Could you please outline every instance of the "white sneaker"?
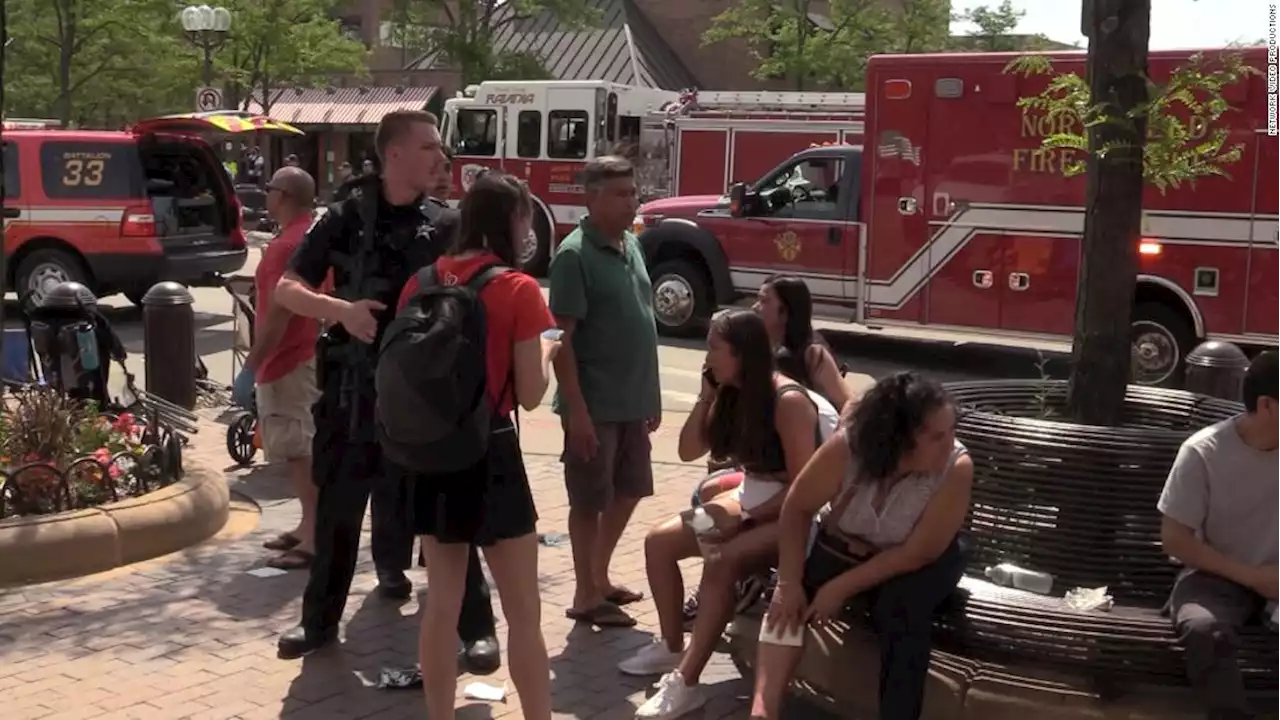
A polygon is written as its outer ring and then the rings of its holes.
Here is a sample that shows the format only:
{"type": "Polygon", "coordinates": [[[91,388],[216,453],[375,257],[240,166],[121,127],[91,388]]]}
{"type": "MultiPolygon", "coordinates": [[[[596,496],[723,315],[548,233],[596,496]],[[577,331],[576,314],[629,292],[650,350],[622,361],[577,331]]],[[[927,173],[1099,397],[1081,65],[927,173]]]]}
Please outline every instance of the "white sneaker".
{"type": "Polygon", "coordinates": [[[701,686],[687,686],[678,670],[673,670],[661,678],[656,685],[658,691],[636,710],[635,718],[647,720],[667,720],[674,719],[701,708],[708,699],[701,686]]]}
{"type": "Polygon", "coordinates": [[[669,672],[677,666],[683,654],[682,652],[673,652],[668,649],[664,641],[657,639],[651,644],[642,648],[634,655],[618,664],[619,671],[625,674],[635,676],[661,675],[669,672]]]}

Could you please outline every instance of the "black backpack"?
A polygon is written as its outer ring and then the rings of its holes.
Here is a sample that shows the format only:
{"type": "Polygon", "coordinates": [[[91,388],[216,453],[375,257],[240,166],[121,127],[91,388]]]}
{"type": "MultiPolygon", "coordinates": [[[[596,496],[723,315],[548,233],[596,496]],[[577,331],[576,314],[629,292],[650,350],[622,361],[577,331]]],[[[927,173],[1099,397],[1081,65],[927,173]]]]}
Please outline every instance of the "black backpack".
{"type": "MultiPolygon", "coordinates": [[[[441,285],[435,264],[418,272],[419,288],[387,328],[381,342],[375,374],[377,401],[375,416],[377,438],[386,458],[411,471],[434,474],[458,472],[478,464],[486,455],[495,411],[486,394],[487,371],[486,356],[487,324],[479,293],[492,279],[512,269],[501,265],[484,266],[464,285],[441,285]]],[[[501,394],[504,398],[513,385],[514,368],[501,394]]]]}

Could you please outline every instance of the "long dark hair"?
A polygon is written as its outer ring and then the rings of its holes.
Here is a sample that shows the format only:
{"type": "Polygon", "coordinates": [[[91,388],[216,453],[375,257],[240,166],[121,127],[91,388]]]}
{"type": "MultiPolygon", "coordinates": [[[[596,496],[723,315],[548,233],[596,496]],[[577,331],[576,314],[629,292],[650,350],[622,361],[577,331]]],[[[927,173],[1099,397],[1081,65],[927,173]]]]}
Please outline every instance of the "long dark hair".
{"type": "Polygon", "coordinates": [[[719,388],[708,430],[709,447],[713,457],[734,459],[738,464],[748,466],[758,464],[763,458],[768,434],[773,430],[772,421],[774,414],[773,356],[766,328],[762,319],[750,310],[729,310],[716,315],[711,322],[711,332],[718,334],[729,346],[739,362],[739,375],[735,387],[723,383],[719,388]]]}
{"type": "Polygon", "coordinates": [[[950,396],[939,383],[913,372],[899,372],[879,380],[846,415],[847,438],[857,465],[855,478],[862,483],[889,478],[897,469],[902,459],[915,449],[915,437],[928,416],[934,411],[951,403],[950,396]]]}
{"type": "Polygon", "coordinates": [[[513,218],[519,215],[526,216],[533,211],[528,187],[512,176],[496,171],[485,171],[478,176],[460,203],[460,227],[456,243],[450,253],[454,255],[476,250],[489,250],[504,263],[513,267],[517,266],[516,249],[523,238],[512,238],[511,226],[513,218]]]}
{"type": "Polygon", "coordinates": [[[774,352],[778,371],[794,379],[805,387],[812,388],[812,379],[807,360],[807,351],[810,346],[817,344],[825,348],[826,344],[812,328],[813,303],[808,286],[801,278],[789,274],[774,274],[762,283],[773,290],[785,312],[785,323],[781,347],[774,352]]]}

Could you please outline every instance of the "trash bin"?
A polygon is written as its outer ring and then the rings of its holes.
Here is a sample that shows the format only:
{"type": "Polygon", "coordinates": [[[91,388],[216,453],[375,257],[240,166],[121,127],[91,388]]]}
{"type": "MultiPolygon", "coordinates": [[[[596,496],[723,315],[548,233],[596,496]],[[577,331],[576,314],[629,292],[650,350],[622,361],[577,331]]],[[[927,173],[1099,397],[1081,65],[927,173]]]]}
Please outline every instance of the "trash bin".
{"type": "Polygon", "coordinates": [[[1191,351],[1186,358],[1187,369],[1185,387],[1187,391],[1238,402],[1241,401],[1242,382],[1250,363],[1248,358],[1238,346],[1227,342],[1210,340],[1201,344],[1191,351]]]}
{"type": "Polygon", "coordinates": [[[194,410],[196,402],[196,361],[194,331],[194,299],[186,287],[179,283],[166,281],[156,284],[142,298],[143,313],[146,392],[164,399],[187,410],[194,410]]]}

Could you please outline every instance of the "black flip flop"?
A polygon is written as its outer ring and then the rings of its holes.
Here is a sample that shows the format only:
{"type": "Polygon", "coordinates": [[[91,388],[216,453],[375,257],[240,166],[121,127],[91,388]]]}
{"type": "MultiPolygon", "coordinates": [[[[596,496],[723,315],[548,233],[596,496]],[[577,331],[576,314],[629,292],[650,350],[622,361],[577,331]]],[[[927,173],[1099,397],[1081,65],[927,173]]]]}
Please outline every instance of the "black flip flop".
{"type": "Polygon", "coordinates": [[[644,594],[624,587],[615,587],[612,592],[605,596],[605,600],[619,607],[638,602],[644,599],[644,594]]]}
{"type": "Polygon", "coordinates": [[[636,626],[636,620],[624,612],[616,605],[605,600],[590,610],[576,610],[571,608],[566,610],[565,616],[577,622],[583,623],[602,628],[630,628],[636,626]]]}

